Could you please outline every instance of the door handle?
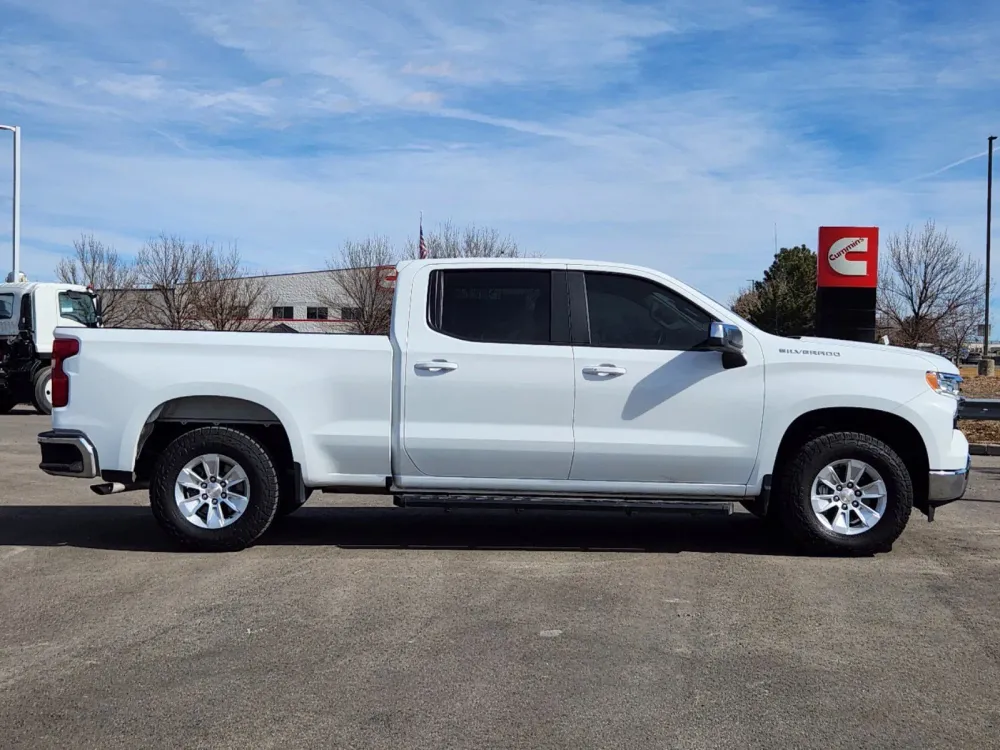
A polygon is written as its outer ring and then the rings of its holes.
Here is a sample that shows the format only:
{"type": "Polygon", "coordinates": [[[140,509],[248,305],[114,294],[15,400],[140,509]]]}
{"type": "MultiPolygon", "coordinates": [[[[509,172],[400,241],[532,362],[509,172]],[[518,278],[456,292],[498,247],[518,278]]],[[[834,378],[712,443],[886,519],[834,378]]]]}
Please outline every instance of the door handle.
{"type": "Polygon", "coordinates": [[[442,360],[434,360],[432,361],[418,362],[414,364],[414,369],[424,371],[434,372],[443,371],[452,371],[458,369],[458,364],[453,362],[442,360]]]}
{"type": "Polygon", "coordinates": [[[603,364],[594,366],[587,366],[583,368],[582,373],[590,375],[597,375],[613,377],[626,374],[627,370],[623,367],[621,367],[611,364],[603,364]]]}

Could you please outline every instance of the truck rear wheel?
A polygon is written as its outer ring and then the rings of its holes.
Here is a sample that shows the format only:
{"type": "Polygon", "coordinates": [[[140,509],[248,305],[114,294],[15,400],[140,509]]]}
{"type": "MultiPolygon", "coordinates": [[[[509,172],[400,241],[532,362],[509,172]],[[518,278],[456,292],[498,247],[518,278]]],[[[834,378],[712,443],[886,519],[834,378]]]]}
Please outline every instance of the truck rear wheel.
{"type": "Polygon", "coordinates": [[[17,405],[17,401],[9,390],[4,389],[0,389],[0,414],[7,414],[17,405]]]}
{"type": "Polygon", "coordinates": [[[779,471],[777,512],[782,526],[796,544],[808,551],[822,553],[871,554],[889,548],[906,526],[912,509],[914,493],[912,479],[904,462],[888,444],[871,436],[855,432],[834,432],[811,439],[779,471]]]}
{"type": "Polygon", "coordinates": [[[252,545],[270,526],[278,510],[279,498],[279,476],[268,450],[249,435],[238,430],[224,427],[202,427],[183,434],[170,443],[156,462],[150,482],[150,501],[155,518],[166,531],[186,547],[201,551],[236,551],[252,545]]]}
{"type": "Polygon", "coordinates": [[[33,405],[38,412],[47,415],[52,413],[52,406],[51,368],[47,366],[37,371],[33,381],[33,405]]]}

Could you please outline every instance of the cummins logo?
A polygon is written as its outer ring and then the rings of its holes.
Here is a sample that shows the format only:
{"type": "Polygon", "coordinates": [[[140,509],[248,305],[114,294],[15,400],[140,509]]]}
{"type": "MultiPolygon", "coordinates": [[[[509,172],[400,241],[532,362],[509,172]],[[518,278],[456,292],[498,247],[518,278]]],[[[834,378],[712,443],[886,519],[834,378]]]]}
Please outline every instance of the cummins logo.
{"type": "Polygon", "coordinates": [[[846,237],[836,241],[831,245],[828,255],[829,266],[835,273],[845,276],[866,276],[868,272],[868,260],[852,260],[847,257],[848,253],[868,253],[868,239],[864,237],[846,237]]]}
{"type": "Polygon", "coordinates": [[[825,356],[832,357],[837,357],[841,356],[840,352],[821,350],[795,349],[779,348],[779,352],[784,354],[807,355],[825,356]]]}

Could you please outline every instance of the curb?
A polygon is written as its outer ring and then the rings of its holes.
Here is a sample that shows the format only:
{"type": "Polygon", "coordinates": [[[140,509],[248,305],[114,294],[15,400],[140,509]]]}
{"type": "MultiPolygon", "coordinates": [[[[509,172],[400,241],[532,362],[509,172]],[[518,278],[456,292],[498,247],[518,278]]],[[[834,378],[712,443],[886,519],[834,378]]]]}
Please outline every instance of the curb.
{"type": "Polygon", "coordinates": [[[971,455],[977,455],[1000,456],[1000,444],[974,443],[969,445],[969,451],[971,455]]]}

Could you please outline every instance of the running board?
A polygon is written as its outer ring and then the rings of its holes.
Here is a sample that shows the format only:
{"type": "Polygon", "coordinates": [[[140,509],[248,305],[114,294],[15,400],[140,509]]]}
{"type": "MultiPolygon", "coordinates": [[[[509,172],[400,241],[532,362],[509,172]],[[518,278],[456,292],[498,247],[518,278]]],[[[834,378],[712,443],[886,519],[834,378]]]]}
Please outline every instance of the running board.
{"type": "Polygon", "coordinates": [[[696,501],[631,498],[627,499],[594,497],[565,497],[437,494],[396,494],[392,500],[397,507],[434,507],[446,510],[460,508],[501,509],[518,511],[527,510],[593,510],[653,513],[668,513],[694,515],[731,515],[735,504],[729,500],[709,501],[696,501]]]}

